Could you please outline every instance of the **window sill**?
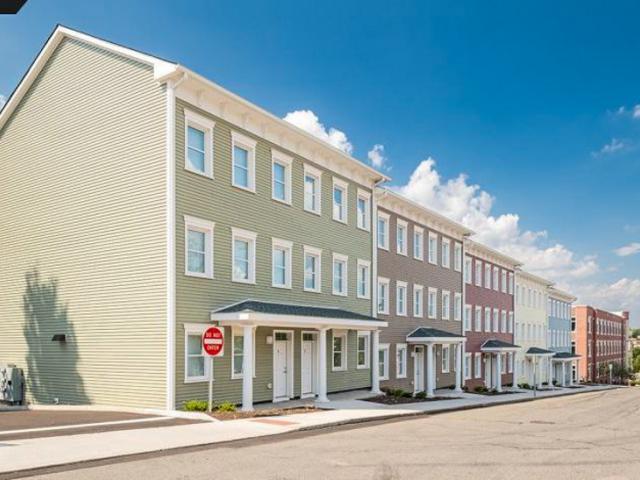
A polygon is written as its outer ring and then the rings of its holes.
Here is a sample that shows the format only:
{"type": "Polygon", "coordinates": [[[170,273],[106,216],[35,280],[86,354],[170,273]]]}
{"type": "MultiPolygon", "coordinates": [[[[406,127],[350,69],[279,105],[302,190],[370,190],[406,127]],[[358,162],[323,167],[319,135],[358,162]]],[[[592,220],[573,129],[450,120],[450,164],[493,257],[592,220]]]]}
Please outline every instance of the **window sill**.
{"type": "Polygon", "coordinates": [[[396,379],[406,379],[407,377],[407,375],[405,374],[403,375],[396,375],[396,379]]]}
{"type": "Polygon", "coordinates": [[[291,290],[292,288],[292,286],[290,285],[282,285],[272,284],[271,286],[274,288],[283,289],[287,289],[291,290]]]}
{"type": "Polygon", "coordinates": [[[413,259],[417,261],[423,262],[424,260],[424,258],[416,257],[414,255],[413,259]]]}
{"type": "Polygon", "coordinates": [[[201,273],[185,271],[185,276],[190,277],[197,278],[210,279],[214,279],[214,275],[212,274],[201,273]]]}
{"type": "Polygon", "coordinates": [[[396,254],[401,255],[406,257],[407,255],[407,253],[405,252],[400,251],[396,251],[396,254]]]}
{"type": "Polygon", "coordinates": [[[389,247],[387,246],[381,246],[379,244],[377,248],[382,250],[389,251],[389,247]]]}
{"type": "Polygon", "coordinates": [[[336,368],[332,367],[332,372],[346,372],[347,370],[347,368],[345,367],[336,368]]]}
{"type": "Polygon", "coordinates": [[[211,172],[211,174],[204,172],[192,169],[186,166],[185,165],[184,170],[187,172],[206,178],[213,180],[214,178],[213,174],[211,172]]]}
{"type": "Polygon", "coordinates": [[[356,298],[360,299],[369,300],[371,299],[370,295],[363,296],[361,295],[357,295],[356,298]]]}
{"type": "Polygon", "coordinates": [[[237,283],[249,285],[256,285],[256,281],[254,280],[233,279],[232,279],[233,284],[234,283],[237,283]]]}
{"type": "Polygon", "coordinates": [[[209,380],[209,378],[203,377],[199,377],[190,379],[185,378],[183,383],[186,384],[201,383],[208,382],[209,380]]]}
{"type": "Polygon", "coordinates": [[[369,365],[359,365],[355,368],[358,370],[366,370],[370,368],[369,365]]]}
{"type": "Polygon", "coordinates": [[[357,227],[356,228],[363,231],[370,232],[370,227],[366,226],[368,227],[362,227],[364,226],[357,225],[357,227]]]}
{"type": "Polygon", "coordinates": [[[272,196],[272,200],[280,204],[288,206],[292,206],[292,204],[291,200],[285,200],[277,198],[272,196]]]}
{"type": "Polygon", "coordinates": [[[256,192],[255,187],[251,188],[252,187],[246,187],[239,185],[233,184],[232,182],[232,187],[245,192],[256,194],[256,192]]]}
{"type": "Polygon", "coordinates": [[[337,218],[333,217],[332,219],[336,222],[341,224],[349,226],[348,225],[348,219],[344,219],[344,220],[337,218]]]}
{"type": "Polygon", "coordinates": [[[303,290],[304,292],[315,293],[319,294],[323,292],[319,289],[315,289],[303,288],[303,290]]]}
{"type": "Polygon", "coordinates": [[[305,208],[303,208],[304,212],[305,212],[319,216],[321,216],[321,210],[313,210],[305,208]]]}
{"type": "Polygon", "coordinates": [[[334,291],[333,290],[332,295],[336,296],[347,297],[348,295],[348,293],[346,292],[338,292],[334,291]]]}

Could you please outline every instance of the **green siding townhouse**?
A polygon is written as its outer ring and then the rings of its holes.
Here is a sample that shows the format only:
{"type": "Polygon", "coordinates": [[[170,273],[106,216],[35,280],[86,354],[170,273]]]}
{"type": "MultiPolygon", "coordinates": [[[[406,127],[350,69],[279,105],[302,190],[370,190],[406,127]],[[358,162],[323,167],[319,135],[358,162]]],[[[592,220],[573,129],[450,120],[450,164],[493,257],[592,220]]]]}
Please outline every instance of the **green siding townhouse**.
{"type": "Polygon", "coordinates": [[[378,392],[377,356],[379,329],[387,325],[372,312],[375,269],[372,217],[375,185],[388,179],[375,170],[180,65],[62,27],[56,28],[0,114],[0,360],[25,368],[28,401],[35,403],[95,404],[170,409],[180,408],[185,400],[207,397],[209,377],[213,377],[214,400],[240,403],[247,410],[255,403],[309,396],[326,402],[328,393],[366,387],[378,392]],[[202,332],[211,324],[225,327],[224,356],[214,359],[212,372],[200,346],[202,332]]]}

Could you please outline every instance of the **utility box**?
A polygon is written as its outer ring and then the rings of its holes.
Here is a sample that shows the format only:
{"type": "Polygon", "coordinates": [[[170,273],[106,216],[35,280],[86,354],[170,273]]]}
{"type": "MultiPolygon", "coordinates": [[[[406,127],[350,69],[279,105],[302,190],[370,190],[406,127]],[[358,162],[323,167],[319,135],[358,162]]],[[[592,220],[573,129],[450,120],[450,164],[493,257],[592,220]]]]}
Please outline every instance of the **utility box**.
{"type": "Polygon", "coordinates": [[[0,402],[6,402],[12,405],[22,403],[24,395],[24,379],[23,370],[11,364],[0,364],[0,402]]]}

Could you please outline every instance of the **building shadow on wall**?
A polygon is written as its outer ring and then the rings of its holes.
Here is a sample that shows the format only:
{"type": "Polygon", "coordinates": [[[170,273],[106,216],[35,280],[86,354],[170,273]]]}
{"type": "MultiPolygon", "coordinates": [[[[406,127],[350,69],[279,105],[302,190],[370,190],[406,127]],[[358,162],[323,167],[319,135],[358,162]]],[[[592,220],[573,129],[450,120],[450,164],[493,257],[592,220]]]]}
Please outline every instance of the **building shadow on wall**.
{"type": "Polygon", "coordinates": [[[23,332],[27,347],[25,378],[27,392],[36,403],[48,404],[58,402],[62,404],[89,404],[84,388],[84,383],[77,370],[79,357],[73,324],[68,317],[68,309],[59,298],[58,289],[58,281],[54,279],[42,280],[38,269],[33,269],[25,274],[25,291],[23,297],[24,327],[23,332]]]}

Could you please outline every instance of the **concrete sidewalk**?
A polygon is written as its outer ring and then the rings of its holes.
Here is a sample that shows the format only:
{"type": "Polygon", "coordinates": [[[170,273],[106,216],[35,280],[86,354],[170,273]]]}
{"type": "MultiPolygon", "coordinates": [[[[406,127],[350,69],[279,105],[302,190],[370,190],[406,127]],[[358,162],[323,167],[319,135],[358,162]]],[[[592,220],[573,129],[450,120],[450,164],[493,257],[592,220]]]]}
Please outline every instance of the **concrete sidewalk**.
{"type": "MultiPolygon", "coordinates": [[[[220,443],[325,427],[371,420],[451,411],[533,400],[532,391],[505,395],[489,396],[462,393],[453,399],[389,406],[358,399],[370,396],[369,392],[353,392],[331,396],[332,402],[321,406],[332,408],[317,412],[275,417],[262,417],[221,422],[211,422],[186,425],[95,433],[4,441],[0,438],[0,474],[87,461],[187,447],[220,443]]],[[[563,389],[540,391],[537,398],[545,398],[607,390],[616,387],[600,386],[587,386],[577,389],[563,389]]],[[[451,390],[437,393],[451,395],[451,390]]]]}

